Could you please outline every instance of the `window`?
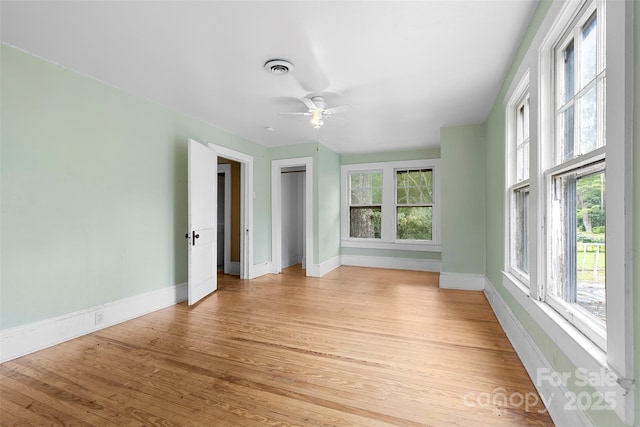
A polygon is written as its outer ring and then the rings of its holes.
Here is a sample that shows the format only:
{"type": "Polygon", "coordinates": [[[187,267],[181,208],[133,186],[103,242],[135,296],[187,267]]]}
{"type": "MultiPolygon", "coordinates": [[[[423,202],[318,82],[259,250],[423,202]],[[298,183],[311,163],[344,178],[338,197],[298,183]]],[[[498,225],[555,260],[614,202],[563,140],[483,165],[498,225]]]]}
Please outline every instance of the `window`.
{"type": "Polygon", "coordinates": [[[508,243],[510,248],[507,263],[508,271],[518,278],[520,282],[526,286],[529,286],[529,227],[530,211],[529,150],[530,142],[529,121],[530,98],[528,85],[529,81],[528,72],[523,79],[507,107],[507,142],[508,162],[507,166],[508,176],[508,198],[509,202],[508,213],[509,218],[508,243]]]}
{"type": "Polygon", "coordinates": [[[349,229],[351,238],[358,238],[381,239],[381,234],[382,192],[382,171],[349,172],[349,229]]]}
{"type": "Polygon", "coordinates": [[[439,198],[438,175],[439,159],[406,161],[347,165],[342,166],[342,175],[344,194],[344,206],[342,216],[342,245],[348,247],[358,247],[423,251],[439,251],[439,198]]]}
{"type": "Polygon", "coordinates": [[[606,251],[605,232],[605,178],[606,166],[605,135],[603,131],[605,90],[604,47],[602,43],[604,32],[603,25],[598,18],[602,10],[593,3],[583,9],[554,49],[555,103],[555,137],[552,142],[553,158],[552,165],[546,170],[549,229],[547,236],[548,251],[546,301],[600,347],[606,349],[606,281],[605,258],[606,251]]]}
{"type": "Polygon", "coordinates": [[[433,171],[430,169],[407,169],[403,170],[396,170],[396,238],[399,240],[432,240],[432,229],[433,171]]]}
{"type": "Polygon", "coordinates": [[[628,59],[633,51],[630,2],[610,2],[603,0],[585,0],[577,2],[552,2],[536,36],[515,73],[520,76],[509,90],[505,121],[505,240],[503,286],[575,367],[592,373],[607,372],[616,382],[591,385],[596,392],[592,398],[605,400],[623,422],[632,425],[634,409],[634,366],[637,361],[633,360],[634,308],[629,296],[633,290],[632,241],[632,224],[637,215],[633,208],[632,161],[633,134],[629,122],[633,108],[633,68],[628,59]],[[530,116],[528,141],[526,131],[527,108],[530,116]]]}

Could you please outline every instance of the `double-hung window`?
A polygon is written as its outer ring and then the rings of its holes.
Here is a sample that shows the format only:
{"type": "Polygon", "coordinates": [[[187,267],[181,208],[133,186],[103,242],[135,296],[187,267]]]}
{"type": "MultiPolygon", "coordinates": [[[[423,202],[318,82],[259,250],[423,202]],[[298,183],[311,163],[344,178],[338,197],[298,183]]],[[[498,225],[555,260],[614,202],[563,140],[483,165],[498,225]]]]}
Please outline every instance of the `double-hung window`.
{"type": "Polygon", "coordinates": [[[529,282],[529,246],[530,198],[529,163],[530,140],[529,131],[529,116],[530,100],[527,74],[519,86],[507,108],[508,133],[507,137],[508,145],[508,162],[507,166],[509,187],[507,196],[509,201],[509,229],[508,233],[509,239],[509,247],[508,268],[509,272],[517,277],[521,283],[528,286],[529,282]]]}
{"type": "Polygon", "coordinates": [[[346,165],[342,166],[343,200],[342,219],[342,247],[363,247],[377,249],[394,249],[420,251],[439,251],[439,159],[404,161],[346,165]]]}
{"type": "Polygon", "coordinates": [[[349,207],[349,237],[354,238],[377,239],[381,238],[382,191],[382,171],[378,170],[371,171],[358,171],[350,172],[348,181],[349,207]]]}
{"type": "Polygon", "coordinates": [[[433,232],[433,169],[400,169],[395,171],[396,203],[396,240],[423,240],[428,241],[432,240],[433,232]]]}
{"type": "Polygon", "coordinates": [[[606,158],[604,125],[606,78],[604,43],[604,22],[599,18],[603,11],[593,2],[581,10],[554,48],[554,80],[555,90],[554,113],[555,133],[550,151],[552,162],[544,172],[546,182],[548,230],[547,235],[547,274],[546,301],[601,347],[606,348],[606,268],[605,264],[606,198],[606,158]]]}

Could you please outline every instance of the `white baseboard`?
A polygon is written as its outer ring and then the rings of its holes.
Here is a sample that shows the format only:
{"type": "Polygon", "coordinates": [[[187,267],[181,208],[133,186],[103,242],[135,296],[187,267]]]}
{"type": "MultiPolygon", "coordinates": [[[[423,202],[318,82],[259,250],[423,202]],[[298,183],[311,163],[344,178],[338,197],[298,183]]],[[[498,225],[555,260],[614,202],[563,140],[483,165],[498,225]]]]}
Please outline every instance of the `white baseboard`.
{"type": "Polygon", "coordinates": [[[318,266],[318,275],[313,277],[321,277],[330,272],[334,270],[342,265],[342,261],[340,255],[330,258],[318,266]]]}
{"type": "Polygon", "coordinates": [[[395,269],[434,272],[439,272],[441,268],[441,260],[386,257],[372,256],[350,255],[343,254],[341,257],[341,265],[379,268],[395,269]]]}
{"type": "Polygon", "coordinates": [[[0,331],[0,363],[46,348],[101,329],[174,305],[187,299],[187,283],[164,288],[83,310],[30,324],[0,331]],[[101,313],[103,318],[101,324],[96,324],[96,316],[101,313]]]}
{"type": "Polygon", "coordinates": [[[471,290],[478,290],[480,291],[485,289],[485,276],[476,274],[466,274],[458,273],[440,272],[439,287],[446,289],[471,290]]]}
{"type": "Polygon", "coordinates": [[[491,282],[486,279],[484,292],[499,322],[519,357],[538,392],[543,400],[554,423],[559,426],[594,426],[588,416],[576,405],[572,405],[570,398],[572,393],[563,385],[554,384],[550,381],[538,381],[539,372],[551,372],[555,371],[549,362],[515,315],[506,304],[491,282]],[[575,406],[574,410],[566,410],[565,408],[575,406]]]}
{"type": "Polygon", "coordinates": [[[267,274],[274,273],[272,270],[272,263],[267,261],[259,264],[254,264],[252,268],[251,275],[250,279],[256,278],[267,274]]]}

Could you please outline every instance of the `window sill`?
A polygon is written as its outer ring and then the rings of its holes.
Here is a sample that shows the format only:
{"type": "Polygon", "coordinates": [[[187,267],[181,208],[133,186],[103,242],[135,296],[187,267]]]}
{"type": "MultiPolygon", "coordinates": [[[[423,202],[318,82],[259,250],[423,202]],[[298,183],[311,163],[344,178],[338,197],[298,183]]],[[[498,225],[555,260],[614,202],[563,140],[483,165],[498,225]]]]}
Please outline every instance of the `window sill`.
{"type": "Polygon", "coordinates": [[[345,247],[375,249],[400,250],[427,252],[441,252],[441,248],[440,244],[419,242],[414,243],[404,242],[392,242],[352,240],[341,240],[341,246],[345,247]]]}
{"type": "MultiPolygon", "coordinates": [[[[584,335],[568,321],[547,304],[530,297],[528,288],[513,275],[503,271],[503,286],[537,324],[548,335],[550,340],[562,351],[575,367],[575,371],[567,373],[562,372],[558,374],[568,376],[568,381],[575,382],[581,379],[576,375],[580,373],[587,378],[592,378],[596,380],[592,386],[603,398],[606,403],[611,400],[614,402],[612,410],[624,421],[629,419],[629,414],[633,413],[634,397],[632,381],[621,376],[608,365],[606,353],[584,335]],[[605,377],[612,381],[596,381],[605,377]]],[[[531,378],[534,383],[540,378],[531,378]]]]}

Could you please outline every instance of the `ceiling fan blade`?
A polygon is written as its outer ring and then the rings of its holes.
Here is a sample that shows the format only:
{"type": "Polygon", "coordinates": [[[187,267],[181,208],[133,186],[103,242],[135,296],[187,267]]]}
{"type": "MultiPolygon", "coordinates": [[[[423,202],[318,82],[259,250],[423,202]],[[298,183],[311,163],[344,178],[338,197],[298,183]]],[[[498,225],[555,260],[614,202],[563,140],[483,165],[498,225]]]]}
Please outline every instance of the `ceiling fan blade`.
{"type": "Polygon", "coordinates": [[[311,99],[304,97],[306,98],[302,98],[302,101],[307,107],[310,111],[313,110],[317,110],[317,107],[311,99]]]}
{"type": "Polygon", "coordinates": [[[333,114],[345,112],[350,110],[352,106],[348,105],[343,105],[345,106],[339,106],[330,108],[325,110],[325,114],[333,114]]]}
{"type": "Polygon", "coordinates": [[[281,112],[278,114],[283,115],[298,115],[309,116],[312,114],[308,112],[281,112]]]}

